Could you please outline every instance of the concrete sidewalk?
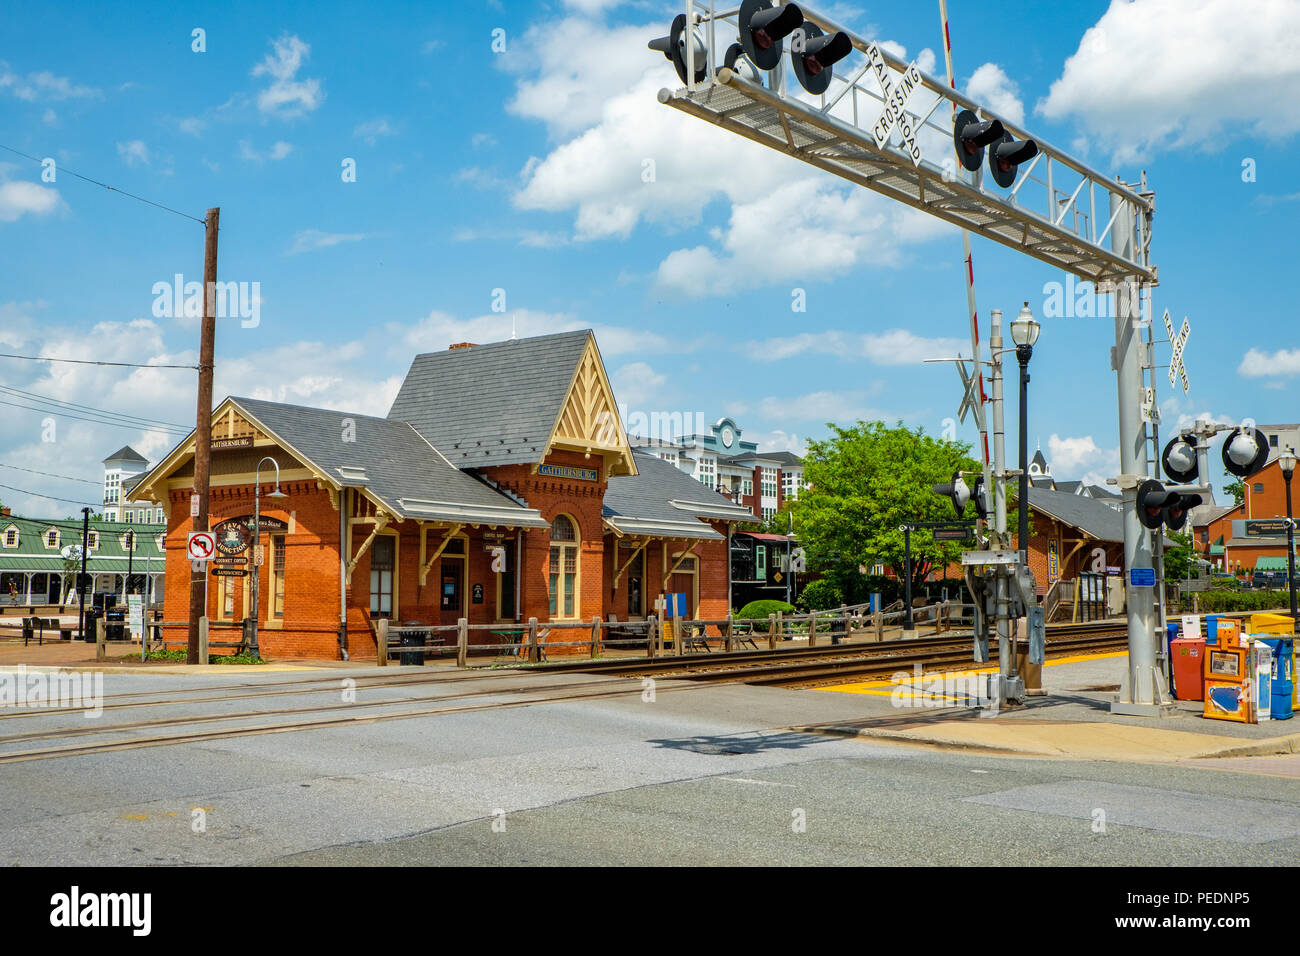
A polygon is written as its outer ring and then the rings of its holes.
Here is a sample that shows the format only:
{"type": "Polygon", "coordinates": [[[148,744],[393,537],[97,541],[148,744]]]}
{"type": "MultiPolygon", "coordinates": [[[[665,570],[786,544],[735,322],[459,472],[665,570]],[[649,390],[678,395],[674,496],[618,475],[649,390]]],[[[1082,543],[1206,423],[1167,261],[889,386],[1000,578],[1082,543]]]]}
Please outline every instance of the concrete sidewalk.
{"type": "Polygon", "coordinates": [[[1043,670],[1044,697],[1030,698],[1025,707],[997,712],[978,707],[962,706],[963,700],[926,693],[927,681],[876,681],[825,688],[821,692],[856,694],[870,702],[871,717],[806,725],[793,728],[801,731],[874,738],[918,745],[1014,755],[1089,760],[1172,763],[1184,761],[1300,753],[1300,718],[1251,724],[1203,718],[1201,702],[1179,701],[1170,717],[1140,718],[1113,716],[1108,709],[1128,661],[1125,653],[1050,662],[1043,670]]]}

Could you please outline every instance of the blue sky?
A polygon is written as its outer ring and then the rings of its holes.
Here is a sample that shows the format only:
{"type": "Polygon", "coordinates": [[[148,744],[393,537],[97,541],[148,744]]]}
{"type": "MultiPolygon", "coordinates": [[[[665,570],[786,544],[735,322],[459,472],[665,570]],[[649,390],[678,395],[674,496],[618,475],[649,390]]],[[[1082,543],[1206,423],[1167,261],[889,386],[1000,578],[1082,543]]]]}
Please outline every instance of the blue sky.
{"type": "MultiPolygon", "coordinates": [[[[0,18],[0,144],[57,162],[56,182],[42,182],[40,165],[0,150],[0,352],[159,364],[196,362],[197,322],[155,314],[155,283],[202,278],[202,226],[75,179],[69,169],[201,218],[209,205],[221,207],[220,279],[259,284],[258,323],[223,320],[218,326],[216,391],[383,415],[415,352],[571,328],[594,327],[619,398],[630,410],[733,416],[763,447],[799,447],[829,422],[882,417],[940,432],[960,400],[955,372],[920,360],[949,353],[968,338],[959,232],[656,103],[656,90],[679,85],[668,62],[645,48],[680,9],[671,3],[549,2],[457,6],[248,3],[222,9],[172,3],[109,18],[98,4],[62,4],[54,23],[49,9],[11,4],[0,18]],[[804,289],[806,313],[791,312],[793,289],[804,289]],[[655,160],[655,181],[642,181],[645,159],[655,160]],[[192,50],[194,29],[204,29],[205,51],[192,50]],[[354,160],[355,183],[340,174],[354,160]]],[[[958,85],[1099,169],[1134,181],[1143,169],[1158,197],[1152,255],[1161,273],[1154,306],[1193,324],[1186,355],[1192,393],[1161,387],[1166,427],[1201,413],[1225,420],[1292,421],[1300,354],[1288,276],[1295,258],[1297,132],[1300,128],[1300,7],[1284,0],[1022,4],[949,2],[958,85]]],[[[1026,298],[1045,325],[1033,362],[1030,442],[1041,442],[1059,477],[1100,479],[1118,470],[1111,320],[1043,317],[1044,285],[1064,275],[977,237],[974,246],[979,313],[1000,307],[1009,321],[1026,298]]],[[[176,439],[166,431],[109,425],[0,404],[0,484],[70,499],[61,503],[0,487],[0,498],[23,514],[64,515],[100,495],[91,485],[30,472],[98,481],[101,457],[129,442],[155,461],[176,439]]],[[[0,361],[0,386],[184,427],[194,419],[193,372],[0,361]]],[[[819,8],[942,75],[938,4],[835,3],[819,8]]]]}

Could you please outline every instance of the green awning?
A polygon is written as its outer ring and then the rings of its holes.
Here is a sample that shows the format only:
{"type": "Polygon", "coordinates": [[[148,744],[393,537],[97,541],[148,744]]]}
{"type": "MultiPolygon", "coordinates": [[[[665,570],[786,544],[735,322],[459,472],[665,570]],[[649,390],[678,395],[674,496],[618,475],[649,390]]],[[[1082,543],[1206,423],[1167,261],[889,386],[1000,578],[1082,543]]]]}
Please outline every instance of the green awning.
{"type": "Polygon", "coordinates": [[[1209,552],[1211,556],[1223,556],[1225,553],[1225,549],[1224,545],[1220,543],[1211,546],[1209,552]]]}
{"type": "Polygon", "coordinates": [[[1288,562],[1286,556],[1262,556],[1257,559],[1255,567],[1255,571],[1288,571],[1288,562]]]}

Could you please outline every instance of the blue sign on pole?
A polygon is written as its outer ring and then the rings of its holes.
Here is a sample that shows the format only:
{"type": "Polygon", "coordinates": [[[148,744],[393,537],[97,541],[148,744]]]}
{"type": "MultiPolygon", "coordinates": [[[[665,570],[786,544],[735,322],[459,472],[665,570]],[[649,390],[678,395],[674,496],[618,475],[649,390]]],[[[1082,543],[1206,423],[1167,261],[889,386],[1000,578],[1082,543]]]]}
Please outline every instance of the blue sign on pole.
{"type": "Polygon", "coordinates": [[[1154,587],[1155,583],[1155,574],[1153,568],[1132,568],[1129,572],[1129,582],[1132,587],[1154,587]]]}

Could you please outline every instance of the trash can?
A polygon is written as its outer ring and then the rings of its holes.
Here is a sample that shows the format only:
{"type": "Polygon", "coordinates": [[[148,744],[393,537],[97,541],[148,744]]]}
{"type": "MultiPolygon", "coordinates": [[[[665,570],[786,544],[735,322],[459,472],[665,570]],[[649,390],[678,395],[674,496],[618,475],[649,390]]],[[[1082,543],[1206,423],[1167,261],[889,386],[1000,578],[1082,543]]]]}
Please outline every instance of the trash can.
{"type": "Polygon", "coordinates": [[[102,612],[93,607],[86,608],[84,618],[84,630],[82,636],[83,642],[96,642],[98,622],[102,612]]]}
{"type": "MultiPolygon", "coordinates": [[[[426,631],[425,626],[417,622],[407,622],[401,627],[397,629],[400,647],[424,647],[426,631]]],[[[404,652],[399,655],[399,664],[404,666],[408,665],[421,666],[425,665],[424,654],[422,650],[417,652],[404,652]]]]}
{"type": "Polygon", "coordinates": [[[112,608],[105,613],[106,627],[106,641],[126,641],[125,610],[120,608],[112,608]]]}
{"type": "Polygon", "coordinates": [[[834,618],[831,623],[831,641],[832,645],[837,645],[847,638],[847,618],[834,618]]]}

